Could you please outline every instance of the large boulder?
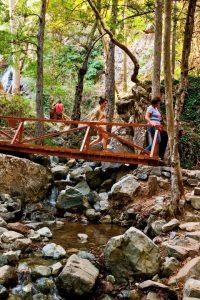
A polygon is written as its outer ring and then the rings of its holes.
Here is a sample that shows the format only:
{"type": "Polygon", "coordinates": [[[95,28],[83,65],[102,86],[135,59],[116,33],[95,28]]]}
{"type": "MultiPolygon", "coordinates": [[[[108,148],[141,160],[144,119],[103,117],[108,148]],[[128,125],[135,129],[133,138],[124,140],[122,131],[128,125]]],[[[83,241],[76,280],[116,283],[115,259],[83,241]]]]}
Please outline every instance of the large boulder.
{"type": "Polygon", "coordinates": [[[94,200],[94,194],[90,191],[89,187],[86,182],[81,182],[74,187],[67,186],[65,190],[62,190],[58,196],[56,206],[59,209],[64,211],[69,210],[80,210],[87,206],[88,202],[93,202],[94,200]]]}
{"type": "Polygon", "coordinates": [[[111,238],[107,244],[104,253],[106,266],[118,279],[123,278],[128,278],[135,275],[148,275],[150,276],[155,274],[159,271],[160,265],[160,253],[159,249],[144,233],[137,229],[133,227],[131,227],[122,235],[111,238]]]}
{"type": "Polygon", "coordinates": [[[42,166],[28,160],[15,157],[8,155],[0,154],[0,193],[4,193],[13,196],[17,196],[24,200],[33,202],[43,198],[46,195],[47,189],[51,179],[51,175],[50,171],[46,168],[42,166]]]}
{"type": "Polygon", "coordinates": [[[88,260],[87,259],[83,259],[74,254],[70,256],[64,268],[60,274],[58,278],[60,283],[60,287],[62,291],[68,294],[71,294],[82,295],[87,293],[90,292],[94,285],[99,274],[99,272],[97,268],[88,260]]]}
{"type": "Polygon", "coordinates": [[[72,187],[67,187],[66,189],[61,191],[58,197],[56,205],[57,208],[64,211],[72,209],[79,209],[83,208],[83,203],[84,195],[78,190],[72,187]]]}
{"type": "Polygon", "coordinates": [[[140,187],[140,183],[137,182],[134,175],[130,174],[125,176],[112,186],[111,190],[109,194],[110,197],[116,199],[122,200],[126,200],[131,201],[136,193],[140,187]]]}

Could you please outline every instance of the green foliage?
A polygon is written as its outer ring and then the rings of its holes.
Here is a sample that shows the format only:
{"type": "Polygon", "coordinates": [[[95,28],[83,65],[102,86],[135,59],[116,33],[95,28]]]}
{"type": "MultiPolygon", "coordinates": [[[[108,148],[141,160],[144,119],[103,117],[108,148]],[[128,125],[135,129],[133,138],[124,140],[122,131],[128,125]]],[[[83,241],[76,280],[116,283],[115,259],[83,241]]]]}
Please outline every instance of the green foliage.
{"type": "Polygon", "coordinates": [[[189,77],[189,86],[187,92],[187,96],[185,100],[183,112],[181,118],[183,122],[183,127],[184,131],[183,135],[180,140],[180,144],[181,162],[183,167],[188,168],[193,168],[197,167],[200,161],[200,125],[199,127],[200,121],[200,92],[199,88],[200,84],[200,77],[189,77]]]}
{"type": "Polygon", "coordinates": [[[29,116],[33,115],[33,108],[31,105],[30,99],[29,101],[28,99],[21,97],[23,96],[11,95],[1,95],[0,98],[0,114],[6,116],[13,116],[18,117],[25,116],[29,116]]]}
{"type": "Polygon", "coordinates": [[[200,125],[199,127],[200,121],[200,88],[199,90],[200,82],[200,78],[198,77],[190,77],[189,80],[189,86],[187,92],[187,96],[185,100],[183,113],[182,116],[182,120],[186,122],[190,122],[191,126],[195,127],[197,129],[195,129],[200,135],[200,125]]]}

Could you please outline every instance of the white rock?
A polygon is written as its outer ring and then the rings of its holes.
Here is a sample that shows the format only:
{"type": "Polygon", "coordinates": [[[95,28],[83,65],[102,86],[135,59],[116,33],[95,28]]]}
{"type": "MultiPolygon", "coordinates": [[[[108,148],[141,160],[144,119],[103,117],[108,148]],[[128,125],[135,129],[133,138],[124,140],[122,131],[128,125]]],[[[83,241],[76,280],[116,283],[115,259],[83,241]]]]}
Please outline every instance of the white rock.
{"type": "Polygon", "coordinates": [[[48,227],[45,227],[41,228],[35,232],[37,233],[41,236],[45,237],[50,238],[52,237],[52,233],[50,229],[48,227]]]}
{"type": "Polygon", "coordinates": [[[45,257],[49,257],[54,259],[58,259],[63,257],[67,254],[66,253],[65,249],[61,246],[54,243],[51,243],[46,245],[42,248],[42,252],[45,257]]]}

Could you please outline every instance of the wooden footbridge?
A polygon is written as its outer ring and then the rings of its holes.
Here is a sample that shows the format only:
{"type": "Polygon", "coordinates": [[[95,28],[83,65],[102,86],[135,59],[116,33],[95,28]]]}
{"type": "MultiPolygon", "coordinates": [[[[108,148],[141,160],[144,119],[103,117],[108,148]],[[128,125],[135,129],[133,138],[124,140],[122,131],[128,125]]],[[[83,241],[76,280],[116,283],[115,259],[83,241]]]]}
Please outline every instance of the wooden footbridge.
{"type": "Polygon", "coordinates": [[[146,127],[148,125],[136,123],[102,122],[80,121],[65,120],[43,119],[0,116],[0,151],[8,153],[15,153],[38,154],[45,156],[55,156],[96,161],[101,161],[117,163],[132,164],[159,165],[159,159],[157,153],[157,139],[158,131],[156,131],[151,152],[148,151],[136,144],[132,140],[125,138],[119,134],[120,130],[118,130],[133,127],[146,127]],[[110,139],[115,139],[122,144],[133,150],[137,150],[137,153],[127,151],[107,150],[96,150],[90,146],[91,138],[94,132],[106,135],[110,139]],[[72,132],[74,137],[81,134],[82,138],[81,144],[79,148],[72,147],[63,143],[61,147],[54,143],[54,139],[62,136],[65,142],[72,140],[72,132]],[[35,137],[35,126],[38,124],[42,124],[45,134],[35,137]],[[105,130],[106,125],[113,129],[110,133],[105,130]]]}

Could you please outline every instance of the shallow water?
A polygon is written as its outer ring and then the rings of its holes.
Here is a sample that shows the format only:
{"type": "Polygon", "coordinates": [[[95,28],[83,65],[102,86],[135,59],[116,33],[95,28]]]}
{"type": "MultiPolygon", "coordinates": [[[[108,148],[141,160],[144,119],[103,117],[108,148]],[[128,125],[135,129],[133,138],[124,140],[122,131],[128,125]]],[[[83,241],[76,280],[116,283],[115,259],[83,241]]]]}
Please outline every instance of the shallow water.
{"type": "Polygon", "coordinates": [[[67,223],[60,229],[53,229],[53,235],[52,242],[60,245],[67,250],[74,248],[80,250],[90,251],[94,254],[100,254],[103,249],[110,238],[124,233],[126,229],[116,225],[104,224],[92,224],[86,225],[78,223],[67,223]],[[77,235],[79,233],[83,233],[88,235],[88,239],[86,243],[81,243],[77,235]]]}

